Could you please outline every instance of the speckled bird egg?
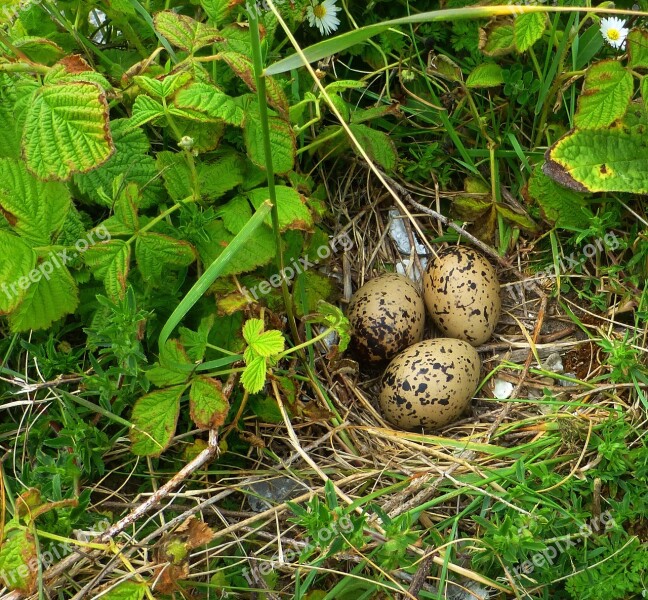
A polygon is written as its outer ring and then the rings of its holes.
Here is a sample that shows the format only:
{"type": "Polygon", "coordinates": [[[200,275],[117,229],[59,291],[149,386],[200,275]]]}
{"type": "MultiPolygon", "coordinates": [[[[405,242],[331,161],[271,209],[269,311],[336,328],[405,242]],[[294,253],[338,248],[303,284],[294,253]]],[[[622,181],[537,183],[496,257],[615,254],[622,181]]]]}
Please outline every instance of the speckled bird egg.
{"type": "Polygon", "coordinates": [[[348,314],[352,332],[351,350],[361,360],[376,362],[390,359],[406,347],[421,340],[424,332],[425,306],[422,296],[416,284],[406,277],[398,274],[387,273],[370,280],[357,290],[350,302],[348,314]]]}
{"type": "Polygon", "coordinates": [[[412,345],[395,357],[389,364],[382,377],[379,404],[383,415],[389,422],[403,429],[433,429],[445,425],[458,418],[468,406],[476,390],[480,380],[481,361],[475,348],[463,340],[448,338],[437,338],[412,345]]]}
{"type": "Polygon", "coordinates": [[[436,258],[429,263],[423,278],[424,298],[428,313],[442,334],[454,338],[464,340],[475,346],[482,344],[490,338],[497,324],[501,310],[500,287],[495,270],[489,261],[477,250],[464,246],[453,246],[440,251],[436,258]]]}

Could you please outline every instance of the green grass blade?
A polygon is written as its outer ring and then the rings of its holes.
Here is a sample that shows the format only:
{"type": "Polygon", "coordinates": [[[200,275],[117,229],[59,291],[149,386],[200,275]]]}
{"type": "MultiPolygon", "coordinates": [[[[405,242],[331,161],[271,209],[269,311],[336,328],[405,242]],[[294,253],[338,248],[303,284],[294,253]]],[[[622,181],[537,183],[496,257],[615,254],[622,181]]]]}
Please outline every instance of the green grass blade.
{"type": "Polygon", "coordinates": [[[188,312],[198,301],[214,282],[234,255],[245,245],[259,227],[263,225],[264,220],[272,208],[272,204],[266,200],[252,217],[214,262],[210,265],[175,309],[165,324],[160,334],[158,343],[161,350],[174,329],[188,312]]]}

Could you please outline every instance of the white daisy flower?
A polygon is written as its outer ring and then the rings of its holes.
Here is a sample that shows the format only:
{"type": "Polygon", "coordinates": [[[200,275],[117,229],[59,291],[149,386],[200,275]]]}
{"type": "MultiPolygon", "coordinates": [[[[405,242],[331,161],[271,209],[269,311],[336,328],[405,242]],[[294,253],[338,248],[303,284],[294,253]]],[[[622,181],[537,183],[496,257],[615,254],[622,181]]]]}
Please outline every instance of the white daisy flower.
{"type": "Polygon", "coordinates": [[[605,41],[613,47],[615,48],[619,48],[624,44],[629,31],[625,26],[625,21],[616,17],[611,17],[602,19],[600,25],[602,35],[605,41]]]}
{"type": "Polygon", "coordinates": [[[340,20],[336,17],[336,13],[340,10],[335,4],[335,0],[324,0],[320,2],[312,0],[310,4],[307,8],[307,18],[311,27],[317,26],[322,35],[328,35],[337,29],[340,24],[340,20]]]}

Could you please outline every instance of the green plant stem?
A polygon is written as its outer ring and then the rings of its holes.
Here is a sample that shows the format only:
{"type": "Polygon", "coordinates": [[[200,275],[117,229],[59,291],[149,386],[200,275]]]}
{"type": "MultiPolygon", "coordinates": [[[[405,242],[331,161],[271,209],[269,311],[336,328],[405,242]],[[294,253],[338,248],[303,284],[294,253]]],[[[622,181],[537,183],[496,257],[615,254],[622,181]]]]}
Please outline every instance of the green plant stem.
{"type": "Polygon", "coordinates": [[[269,126],[269,118],[267,104],[265,78],[263,71],[263,63],[258,17],[255,12],[250,11],[250,25],[251,43],[262,133],[263,137],[269,198],[272,204],[271,217],[276,248],[277,268],[281,276],[281,286],[284,304],[291,332],[295,341],[300,342],[287,280],[284,273],[284,258],[280,232],[278,208],[275,186],[275,182],[269,126]]]}

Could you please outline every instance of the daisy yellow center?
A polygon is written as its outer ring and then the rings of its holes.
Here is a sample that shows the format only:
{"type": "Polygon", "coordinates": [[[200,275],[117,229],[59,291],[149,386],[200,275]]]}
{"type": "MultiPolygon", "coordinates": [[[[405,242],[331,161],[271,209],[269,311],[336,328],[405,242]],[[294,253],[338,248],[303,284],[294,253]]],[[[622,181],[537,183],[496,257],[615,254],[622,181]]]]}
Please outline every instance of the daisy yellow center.
{"type": "Polygon", "coordinates": [[[620,39],[620,32],[616,29],[609,29],[607,33],[609,39],[615,41],[620,39]]]}
{"type": "Polygon", "coordinates": [[[313,13],[315,17],[319,19],[323,19],[325,17],[327,13],[326,8],[321,3],[320,5],[314,6],[313,9],[313,13]]]}

